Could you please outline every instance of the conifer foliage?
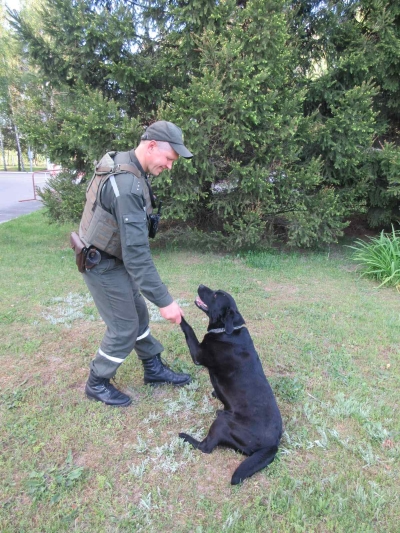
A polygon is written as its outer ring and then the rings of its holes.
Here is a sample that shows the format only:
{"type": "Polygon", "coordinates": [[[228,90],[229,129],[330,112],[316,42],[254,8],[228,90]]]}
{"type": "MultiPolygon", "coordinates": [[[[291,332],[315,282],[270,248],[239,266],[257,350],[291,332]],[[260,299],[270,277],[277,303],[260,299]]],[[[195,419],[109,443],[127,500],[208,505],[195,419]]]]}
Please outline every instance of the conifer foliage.
{"type": "Polygon", "coordinates": [[[37,149],[44,148],[53,160],[71,168],[89,172],[94,159],[98,159],[105,150],[134,148],[144,127],[156,119],[172,120],[183,128],[186,143],[195,155],[192,161],[178,161],[171,175],[160,175],[153,183],[169,218],[195,224],[197,228],[220,236],[228,249],[254,246],[279,234],[296,246],[314,246],[335,241],[353,214],[365,213],[372,225],[379,226],[398,220],[399,198],[399,157],[398,138],[400,107],[400,9],[395,1],[367,0],[332,2],[271,0],[225,1],[205,0],[143,0],[139,2],[115,0],[44,0],[42,6],[8,14],[14,30],[23,45],[35,74],[24,88],[18,108],[18,123],[37,149]]]}

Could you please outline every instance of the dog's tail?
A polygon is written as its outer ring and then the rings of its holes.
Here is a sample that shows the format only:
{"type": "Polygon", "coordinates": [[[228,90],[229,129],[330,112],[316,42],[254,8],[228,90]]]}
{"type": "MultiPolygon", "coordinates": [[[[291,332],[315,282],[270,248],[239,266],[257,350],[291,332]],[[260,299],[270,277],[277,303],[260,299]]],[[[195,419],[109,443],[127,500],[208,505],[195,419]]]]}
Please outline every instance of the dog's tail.
{"type": "Polygon", "coordinates": [[[278,450],[278,446],[271,446],[273,447],[259,449],[254,453],[243,461],[236,470],[233,475],[231,480],[231,484],[234,485],[241,483],[245,479],[251,476],[260,470],[272,463],[278,450]]]}

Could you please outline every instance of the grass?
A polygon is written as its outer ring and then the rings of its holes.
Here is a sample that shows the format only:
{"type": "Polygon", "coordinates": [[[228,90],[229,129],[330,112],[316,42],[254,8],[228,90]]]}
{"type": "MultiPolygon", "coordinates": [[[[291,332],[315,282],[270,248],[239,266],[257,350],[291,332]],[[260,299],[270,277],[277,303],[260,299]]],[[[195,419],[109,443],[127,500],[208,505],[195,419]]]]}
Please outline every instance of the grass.
{"type": "Polygon", "coordinates": [[[176,437],[182,431],[204,437],[220,405],[212,396],[207,371],[193,366],[180,328],[158,320],[154,308],[152,331],[165,346],[164,357],[174,368],[192,373],[195,382],[183,389],[167,387],[152,389],[143,385],[141,367],[133,353],[117,373],[118,386],[133,396],[133,405],[121,411],[87,400],[83,393],[89,365],[105,330],[77,269],[67,242],[71,226],[47,226],[41,211],[0,225],[0,283],[1,373],[0,380],[1,452],[0,459],[0,529],[3,533],[82,532],[256,532],[398,532],[399,512],[399,294],[393,287],[376,290],[377,283],[357,276],[347,249],[339,245],[327,253],[255,253],[242,256],[205,254],[154,248],[154,260],[171,293],[179,299],[189,322],[201,338],[207,326],[202,313],[192,304],[199,283],[232,292],[246,320],[266,372],[276,394],[286,428],[276,462],[237,487],[230,486],[231,474],[244,457],[222,447],[209,455],[201,454],[176,437]]]}

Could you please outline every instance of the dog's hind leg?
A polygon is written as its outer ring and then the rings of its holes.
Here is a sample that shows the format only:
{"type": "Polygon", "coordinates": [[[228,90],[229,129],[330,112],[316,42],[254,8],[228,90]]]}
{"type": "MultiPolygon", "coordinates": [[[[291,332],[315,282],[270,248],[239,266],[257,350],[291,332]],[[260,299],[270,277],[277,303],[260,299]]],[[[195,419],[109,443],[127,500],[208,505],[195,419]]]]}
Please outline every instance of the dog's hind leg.
{"type": "MultiPolygon", "coordinates": [[[[179,433],[179,437],[184,439],[185,441],[189,443],[195,448],[200,450],[204,453],[211,453],[214,449],[214,448],[220,444],[225,444],[224,440],[226,440],[221,437],[229,431],[225,422],[222,418],[218,417],[213,423],[210,428],[209,432],[207,436],[203,441],[199,441],[195,439],[191,436],[187,434],[183,433],[179,433]]],[[[224,411],[220,411],[221,414],[224,411]]]]}
{"type": "Polygon", "coordinates": [[[251,476],[260,470],[272,463],[278,450],[278,446],[274,446],[269,448],[263,448],[255,452],[241,463],[234,473],[231,480],[231,484],[234,485],[241,483],[245,479],[251,476]]]}
{"type": "Polygon", "coordinates": [[[185,433],[179,433],[179,437],[183,439],[184,441],[189,443],[190,444],[195,448],[198,449],[198,448],[201,443],[201,442],[197,440],[193,437],[185,433]]]}
{"type": "Polygon", "coordinates": [[[198,441],[193,437],[187,434],[183,433],[179,433],[179,437],[190,444],[195,448],[198,449],[204,453],[211,453],[213,450],[218,444],[218,442],[216,442],[209,438],[209,434],[203,441],[198,441]]]}

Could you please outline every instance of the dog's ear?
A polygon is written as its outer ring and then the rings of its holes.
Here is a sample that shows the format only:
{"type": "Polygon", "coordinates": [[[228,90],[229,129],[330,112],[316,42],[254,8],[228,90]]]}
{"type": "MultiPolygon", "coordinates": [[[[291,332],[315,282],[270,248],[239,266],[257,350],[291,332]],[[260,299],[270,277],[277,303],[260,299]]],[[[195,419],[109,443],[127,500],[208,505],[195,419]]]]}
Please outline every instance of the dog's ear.
{"type": "Polygon", "coordinates": [[[233,333],[234,328],[233,324],[235,312],[230,308],[228,308],[225,314],[224,318],[225,332],[229,335],[233,333]]]}

